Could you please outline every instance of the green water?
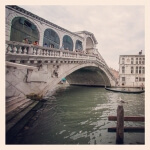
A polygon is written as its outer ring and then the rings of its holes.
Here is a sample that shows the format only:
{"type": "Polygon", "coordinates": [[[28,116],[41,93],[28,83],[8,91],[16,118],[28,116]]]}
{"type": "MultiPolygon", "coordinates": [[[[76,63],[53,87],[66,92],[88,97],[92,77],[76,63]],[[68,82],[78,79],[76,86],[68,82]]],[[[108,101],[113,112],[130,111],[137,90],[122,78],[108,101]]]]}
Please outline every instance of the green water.
{"type": "MultiPolygon", "coordinates": [[[[55,95],[49,98],[47,102],[45,102],[43,107],[38,111],[36,116],[32,120],[17,137],[14,141],[18,144],[115,144],[116,134],[115,132],[107,132],[108,127],[112,127],[116,126],[116,121],[108,121],[108,115],[116,115],[117,106],[120,104],[119,99],[123,99],[126,103],[122,104],[124,105],[125,116],[144,116],[144,94],[131,94],[115,93],[107,91],[103,88],[93,87],[70,86],[64,87],[57,91],[55,95]]],[[[145,144],[144,133],[124,133],[124,144],[145,144]]],[[[144,123],[126,122],[125,123],[126,126],[144,126],[144,123]]]]}

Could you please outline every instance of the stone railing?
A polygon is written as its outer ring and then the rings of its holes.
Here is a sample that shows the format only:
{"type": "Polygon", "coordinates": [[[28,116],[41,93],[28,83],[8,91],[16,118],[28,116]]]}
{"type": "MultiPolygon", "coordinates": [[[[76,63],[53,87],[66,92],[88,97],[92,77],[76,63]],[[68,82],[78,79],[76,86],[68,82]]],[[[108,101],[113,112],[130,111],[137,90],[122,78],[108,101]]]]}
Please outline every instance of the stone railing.
{"type": "MultiPolygon", "coordinates": [[[[24,56],[30,56],[35,57],[33,56],[46,57],[63,58],[68,58],[76,60],[89,60],[93,61],[99,65],[106,69],[110,76],[113,78],[113,76],[104,60],[101,56],[100,54],[86,54],[82,52],[75,52],[67,50],[61,50],[53,48],[44,47],[40,46],[35,46],[31,44],[25,44],[20,42],[10,41],[6,41],[6,55],[24,56]]],[[[7,61],[7,58],[6,59],[7,61]]]]}
{"type": "MultiPolygon", "coordinates": [[[[26,44],[19,42],[10,41],[6,41],[6,54],[17,55],[28,55],[39,56],[52,57],[69,58],[80,59],[97,60],[98,56],[96,55],[92,55],[79,52],[75,52],[67,50],[61,50],[53,48],[44,47],[40,46],[35,46],[31,44],[26,44]]],[[[100,58],[99,61],[103,62],[100,58]]]]}

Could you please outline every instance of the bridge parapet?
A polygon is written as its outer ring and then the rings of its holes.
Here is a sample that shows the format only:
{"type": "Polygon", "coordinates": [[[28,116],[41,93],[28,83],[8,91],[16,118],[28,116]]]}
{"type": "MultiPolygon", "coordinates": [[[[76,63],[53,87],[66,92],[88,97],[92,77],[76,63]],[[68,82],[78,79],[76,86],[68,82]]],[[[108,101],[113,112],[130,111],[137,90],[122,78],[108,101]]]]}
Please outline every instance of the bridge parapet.
{"type": "MultiPolygon", "coordinates": [[[[85,75],[89,76],[88,80],[83,82],[83,84],[90,84],[94,85],[99,84],[104,85],[111,86],[115,86],[115,80],[103,58],[98,54],[87,54],[79,52],[75,52],[44,47],[39,46],[35,46],[31,44],[26,44],[19,42],[10,41],[6,41],[6,85],[7,85],[6,89],[7,97],[22,95],[26,95],[32,93],[40,94],[41,95],[45,95],[48,91],[52,91],[61,80],[64,77],[66,77],[71,74],[80,69],[85,68],[89,69],[89,71],[91,67],[94,71],[88,72],[85,75]],[[100,79],[105,81],[102,83],[98,83],[95,81],[100,81],[100,79]],[[92,83],[91,81],[92,78],[92,83]]],[[[69,80],[75,81],[73,74],[69,80]]],[[[82,76],[79,82],[81,81],[84,76],[81,72],[82,76]]],[[[80,75],[80,70],[79,73],[80,75]]]]}
{"type": "Polygon", "coordinates": [[[24,59],[30,63],[34,61],[37,62],[38,58],[41,58],[39,59],[49,63],[51,60],[55,60],[51,62],[55,62],[61,60],[68,60],[72,63],[76,60],[78,60],[79,63],[94,63],[101,67],[102,68],[104,68],[112,79],[113,80],[115,80],[114,77],[110,71],[109,68],[102,57],[99,53],[98,51],[98,49],[96,54],[86,54],[82,52],[75,52],[67,50],[61,50],[53,48],[44,47],[40,46],[36,46],[31,44],[25,44],[20,42],[10,41],[6,41],[6,60],[18,63],[21,63],[23,60],[24,59]]]}
{"type": "Polygon", "coordinates": [[[86,54],[82,52],[74,52],[67,50],[61,50],[53,48],[44,47],[40,46],[35,46],[31,44],[25,44],[20,42],[10,41],[6,41],[6,55],[10,55],[8,54],[15,55],[19,55],[17,56],[25,55],[29,55],[27,56],[32,55],[34,58],[34,56],[51,57],[66,58],[81,59],[92,60],[96,60],[102,63],[103,65],[104,63],[103,59],[99,58],[98,55],[94,54],[95,55],[86,54]]]}

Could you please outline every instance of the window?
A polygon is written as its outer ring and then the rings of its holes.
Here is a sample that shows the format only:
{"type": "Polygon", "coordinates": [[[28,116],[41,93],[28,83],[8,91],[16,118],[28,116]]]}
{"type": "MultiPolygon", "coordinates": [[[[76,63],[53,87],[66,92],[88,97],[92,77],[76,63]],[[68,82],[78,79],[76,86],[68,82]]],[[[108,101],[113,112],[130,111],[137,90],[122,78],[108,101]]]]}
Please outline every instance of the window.
{"type": "Polygon", "coordinates": [[[122,66],[122,73],[125,73],[125,68],[126,67],[122,66]]]}
{"type": "Polygon", "coordinates": [[[139,58],[139,64],[141,64],[141,58],[139,58]]]}
{"type": "Polygon", "coordinates": [[[135,59],[131,58],[131,64],[134,64],[134,60],[135,59]]]}
{"type": "Polygon", "coordinates": [[[138,58],[136,58],[136,64],[138,64],[138,58]]]}
{"type": "Polygon", "coordinates": [[[135,82],[138,82],[138,77],[135,77],[135,82]]]}
{"type": "Polygon", "coordinates": [[[144,77],[139,77],[139,81],[141,82],[146,80],[145,79],[144,77]]]}
{"type": "Polygon", "coordinates": [[[125,59],[123,57],[122,60],[122,64],[124,64],[125,59]]]}
{"type": "Polygon", "coordinates": [[[139,74],[141,74],[141,65],[139,68],[139,74]]]}
{"type": "Polygon", "coordinates": [[[122,77],[122,82],[125,82],[125,77],[122,77]]]}
{"type": "Polygon", "coordinates": [[[138,66],[136,66],[136,72],[138,75],[138,66]]]}
{"type": "Polygon", "coordinates": [[[134,68],[135,67],[131,66],[131,74],[135,73],[134,72],[134,68]]]}
{"type": "Polygon", "coordinates": [[[127,63],[131,62],[130,61],[129,57],[127,60],[127,63]]]}
{"type": "Polygon", "coordinates": [[[16,41],[21,42],[26,38],[28,38],[29,43],[33,43],[35,41],[39,41],[39,32],[37,28],[32,22],[27,19],[23,17],[15,17],[12,21],[11,30],[10,41],[16,41]]]}
{"type": "Polygon", "coordinates": [[[66,35],[63,37],[63,41],[64,49],[69,49],[67,50],[73,51],[73,42],[70,36],[66,35]]]}
{"type": "Polygon", "coordinates": [[[46,29],[44,33],[43,45],[45,45],[45,44],[49,47],[59,49],[60,45],[60,40],[58,35],[54,30],[50,29],[46,29]]]}
{"type": "Polygon", "coordinates": [[[142,67],[142,73],[145,74],[145,67],[142,67]]]}
{"type": "Polygon", "coordinates": [[[82,46],[82,42],[78,40],[77,39],[75,49],[78,50],[83,50],[82,46]]]}
{"type": "Polygon", "coordinates": [[[143,64],[145,64],[145,58],[143,58],[142,63],[143,64]]]}

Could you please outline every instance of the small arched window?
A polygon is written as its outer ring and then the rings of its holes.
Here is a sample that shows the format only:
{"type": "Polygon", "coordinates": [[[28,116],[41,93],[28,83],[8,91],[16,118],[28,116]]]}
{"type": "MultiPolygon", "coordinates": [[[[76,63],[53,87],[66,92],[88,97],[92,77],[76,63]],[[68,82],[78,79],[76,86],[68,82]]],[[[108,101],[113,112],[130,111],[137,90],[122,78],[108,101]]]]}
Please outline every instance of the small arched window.
{"type": "Polygon", "coordinates": [[[47,45],[47,47],[59,49],[60,45],[60,40],[58,35],[54,30],[50,29],[46,29],[44,33],[43,45],[47,45]]]}
{"type": "Polygon", "coordinates": [[[63,37],[63,43],[65,51],[66,50],[73,51],[73,42],[70,36],[66,35],[63,37]]]}
{"type": "Polygon", "coordinates": [[[75,49],[78,50],[83,50],[82,43],[80,40],[76,40],[76,42],[75,49]]]}

